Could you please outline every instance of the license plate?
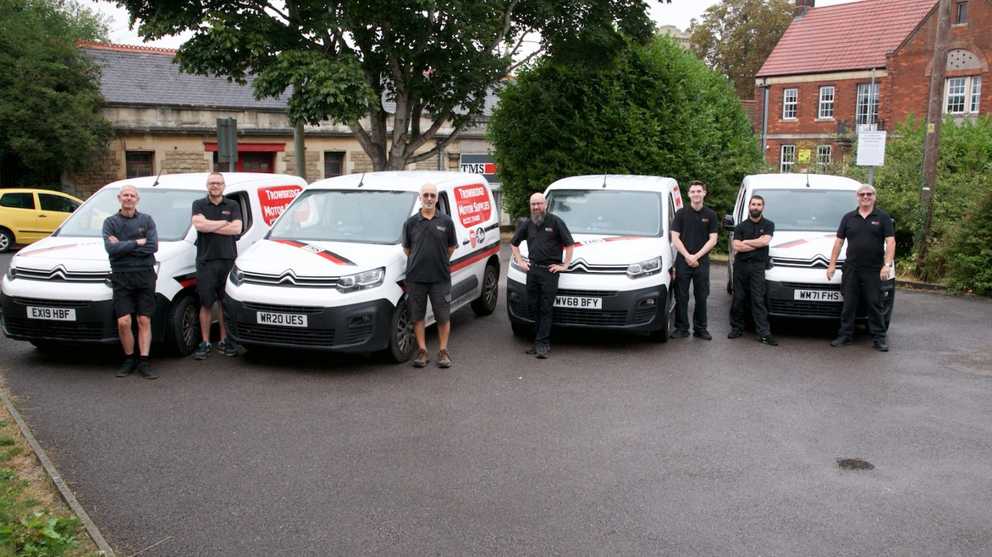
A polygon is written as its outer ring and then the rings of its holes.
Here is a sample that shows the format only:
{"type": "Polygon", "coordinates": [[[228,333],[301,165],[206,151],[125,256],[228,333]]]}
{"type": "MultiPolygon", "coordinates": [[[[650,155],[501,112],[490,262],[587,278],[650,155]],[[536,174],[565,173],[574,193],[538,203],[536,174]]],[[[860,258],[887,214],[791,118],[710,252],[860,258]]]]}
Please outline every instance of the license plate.
{"type": "Polygon", "coordinates": [[[307,315],[303,314],[294,314],[265,312],[257,312],[257,324],[296,327],[308,327],[308,322],[307,315]]]}
{"type": "Polygon", "coordinates": [[[819,290],[797,289],[794,292],[794,300],[799,301],[835,302],[842,303],[843,299],[841,292],[838,290],[819,290]]]}
{"type": "Polygon", "coordinates": [[[579,309],[598,310],[602,309],[602,298],[571,296],[556,296],[554,304],[554,307],[579,309]]]}
{"type": "Polygon", "coordinates": [[[75,309],[68,308],[48,307],[39,307],[27,306],[27,317],[31,319],[65,321],[76,321],[76,313],[75,309]]]}

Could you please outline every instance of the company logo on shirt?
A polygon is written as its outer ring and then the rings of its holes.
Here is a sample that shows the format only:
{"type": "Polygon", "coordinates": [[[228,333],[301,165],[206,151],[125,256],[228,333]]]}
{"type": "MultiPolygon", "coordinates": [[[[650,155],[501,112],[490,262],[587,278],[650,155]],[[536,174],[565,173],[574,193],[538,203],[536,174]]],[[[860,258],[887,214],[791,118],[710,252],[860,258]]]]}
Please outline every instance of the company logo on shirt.
{"type": "Polygon", "coordinates": [[[547,232],[553,232],[553,229],[550,227],[545,227],[544,231],[545,230],[547,232]]]}
{"type": "Polygon", "coordinates": [[[221,214],[225,216],[229,216],[231,215],[231,211],[229,210],[225,210],[221,211],[221,214]]]}
{"type": "Polygon", "coordinates": [[[436,228],[438,231],[445,232],[447,228],[445,227],[447,226],[437,225],[436,228]]]}
{"type": "Polygon", "coordinates": [[[880,222],[876,220],[877,221],[871,221],[871,224],[877,226],[881,223],[880,222]]]}

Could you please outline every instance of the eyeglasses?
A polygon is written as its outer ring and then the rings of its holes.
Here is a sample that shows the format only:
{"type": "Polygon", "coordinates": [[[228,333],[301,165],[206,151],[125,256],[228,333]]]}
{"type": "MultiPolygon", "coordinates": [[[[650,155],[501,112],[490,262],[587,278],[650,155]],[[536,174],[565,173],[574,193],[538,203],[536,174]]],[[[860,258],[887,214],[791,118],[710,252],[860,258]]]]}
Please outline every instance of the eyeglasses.
{"type": "Polygon", "coordinates": [[[431,198],[436,198],[437,196],[437,194],[433,193],[423,193],[422,192],[421,197],[430,199],[431,198]]]}
{"type": "Polygon", "coordinates": [[[875,194],[871,192],[860,192],[856,194],[860,197],[873,197],[875,194]]]}

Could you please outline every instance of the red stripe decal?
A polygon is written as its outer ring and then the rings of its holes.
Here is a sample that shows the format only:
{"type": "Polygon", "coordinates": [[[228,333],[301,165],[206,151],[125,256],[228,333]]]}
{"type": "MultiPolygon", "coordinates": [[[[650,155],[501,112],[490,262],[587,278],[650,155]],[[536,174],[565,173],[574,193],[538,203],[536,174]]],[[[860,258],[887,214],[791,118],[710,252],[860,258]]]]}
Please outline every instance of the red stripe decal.
{"type": "Polygon", "coordinates": [[[17,254],[20,256],[26,257],[35,255],[46,252],[79,247],[81,246],[96,245],[100,244],[101,242],[92,241],[94,242],[86,242],[54,246],[43,248],[39,248],[28,251],[23,250],[17,254]]]}
{"type": "Polygon", "coordinates": [[[450,266],[450,271],[454,272],[498,253],[499,251],[499,245],[497,244],[489,248],[484,248],[478,252],[461,258],[455,263],[450,266]]]}
{"type": "Polygon", "coordinates": [[[195,286],[197,284],[197,280],[194,276],[193,278],[189,278],[178,281],[180,285],[184,288],[195,286]]]}
{"type": "Polygon", "coordinates": [[[305,243],[292,240],[277,239],[272,241],[283,244],[302,249],[327,260],[339,265],[345,265],[354,266],[355,263],[337,254],[305,243]]]}
{"type": "Polygon", "coordinates": [[[639,236],[619,236],[617,237],[611,237],[603,239],[591,240],[587,242],[577,242],[573,244],[573,247],[581,247],[585,245],[591,245],[601,243],[620,241],[627,240],[632,240],[642,238],[639,236]]]}
{"type": "Polygon", "coordinates": [[[340,265],[344,265],[351,264],[338,257],[331,252],[325,250],[316,253],[317,255],[326,259],[332,262],[340,265]]]}
{"type": "Polygon", "coordinates": [[[797,246],[802,245],[809,241],[804,239],[800,239],[789,242],[772,246],[774,248],[788,248],[797,246]]]}

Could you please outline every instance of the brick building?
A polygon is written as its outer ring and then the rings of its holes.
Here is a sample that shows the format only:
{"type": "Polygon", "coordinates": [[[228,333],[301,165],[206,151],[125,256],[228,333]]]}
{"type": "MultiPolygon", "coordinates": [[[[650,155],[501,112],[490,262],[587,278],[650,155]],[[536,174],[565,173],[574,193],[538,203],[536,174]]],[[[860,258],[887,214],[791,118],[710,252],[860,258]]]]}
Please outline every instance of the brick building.
{"type": "MultiPolygon", "coordinates": [[[[817,170],[847,155],[861,125],[873,129],[891,129],[911,115],[926,118],[931,66],[937,22],[937,0],[869,0],[815,8],[815,0],[797,0],[796,17],[756,76],[757,129],[764,139],[766,160],[782,172],[817,170]]],[[[992,112],[992,0],[953,0],[943,105],[945,114],[963,120],[992,112]]]]}
{"type": "MultiPolygon", "coordinates": [[[[260,172],[295,173],[295,153],[287,106],[288,97],[258,100],[254,97],[250,77],[245,87],[220,78],[181,73],[173,60],[175,50],[138,46],[80,42],[80,49],[101,68],[101,91],[106,103],[102,111],[113,127],[114,138],[104,158],[87,173],[66,177],[66,187],[85,196],[109,182],[128,177],[163,173],[200,172],[215,168],[217,150],[216,119],[232,117],[237,119],[239,141],[237,170],[260,172]]],[[[308,181],[344,174],[372,170],[371,161],[347,126],[325,122],[317,126],[305,126],[305,173],[308,181]]],[[[463,130],[438,157],[422,161],[411,167],[424,170],[472,168],[494,168],[484,128],[486,117],[496,101],[494,96],[486,101],[486,112],[479,126],[463,130]]],[[[452,130],[442,128],[437,139],[443,139],[452,130]]],[[[487,177],[496,180],[493,170],[487,177]]]]}

